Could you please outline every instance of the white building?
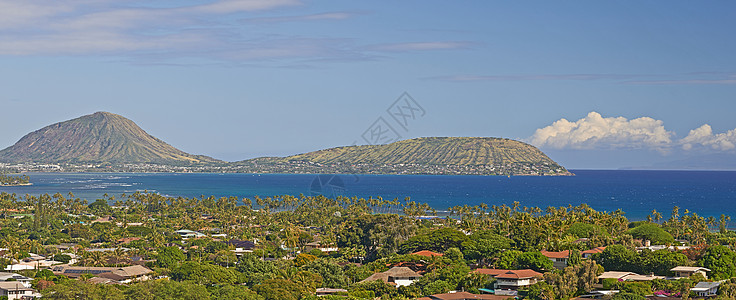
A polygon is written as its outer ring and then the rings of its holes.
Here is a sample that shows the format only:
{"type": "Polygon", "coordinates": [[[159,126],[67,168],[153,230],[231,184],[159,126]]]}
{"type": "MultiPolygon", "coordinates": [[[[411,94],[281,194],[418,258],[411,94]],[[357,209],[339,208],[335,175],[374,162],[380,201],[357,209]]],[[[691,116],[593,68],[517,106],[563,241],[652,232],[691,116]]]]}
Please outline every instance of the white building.
{"type": "Polygon", "coordinates": [[[0,296],[7,296],[8,300],[25,299],[33,299],[37,298],[41,296],[37,291],[31,288],[26,286],[20,282],[10,281],[12,282],[0,282],[0,296]]]}
{"type": "Polygon", "coordinates": [[[4,282],[9,280],[19,282],[23,284],[27,287],[30,287],[33,280],[33,278],[29,278],[25,276],[19,274],[13,273],[4,272],[0,272],[0,282],[4,282]]]}

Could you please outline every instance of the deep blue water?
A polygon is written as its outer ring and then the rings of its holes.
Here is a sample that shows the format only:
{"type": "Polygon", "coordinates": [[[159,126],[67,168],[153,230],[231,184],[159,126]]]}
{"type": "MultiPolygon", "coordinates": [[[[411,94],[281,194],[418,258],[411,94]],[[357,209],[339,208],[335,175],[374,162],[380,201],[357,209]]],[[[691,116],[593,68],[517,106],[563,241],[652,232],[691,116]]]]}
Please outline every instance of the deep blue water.
{"type": "Polygon", "coordinates": [[[482,203],[490,205],[511,204],[518,200],[522,206],[563,206],[586,203],[598,211],[624,210],[630,219],[642,219],[655,208],[667,218],[673,206],[679,206],[681,210],[688,209],[704,216],[718,216],[722,213],[736,217],[736,172],[716,171],[646,171],[576,170],[571,177],[448,176],[398,175],[336,175],[238,174],[165,174],[89,173],[76,174],[60,173],[35,173],[29,174],[34,185],[23,187],[0,187],[0,191],[20,194],[65,193],[72,192],[78,197],[92,201],[101,197],[105,193],[118,197],[123,193],[132,193],[141,189],[172,196],[197,197],[204,195],[249,197],[257,195],[262,197],[287,194],[297,195],[301,193],[308,195],[317,193],[364,197],[379,196],[387,199],[411,197],[414,201],[427,203],[440,211],[455,205],[476,205],[482,203]]]}

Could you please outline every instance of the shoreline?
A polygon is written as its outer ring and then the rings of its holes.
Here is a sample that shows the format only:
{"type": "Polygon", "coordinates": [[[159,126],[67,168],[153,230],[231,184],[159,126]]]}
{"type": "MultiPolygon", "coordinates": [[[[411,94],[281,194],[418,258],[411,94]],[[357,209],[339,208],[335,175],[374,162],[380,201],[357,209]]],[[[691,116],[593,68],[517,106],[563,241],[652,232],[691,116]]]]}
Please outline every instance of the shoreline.
{"type": "Polygon", "coordinates": [[[32,183],[23,183],[19,184],[0,184],[0,187],[9,187],[26,186],[31,186],[34,184],[32,183]]]}

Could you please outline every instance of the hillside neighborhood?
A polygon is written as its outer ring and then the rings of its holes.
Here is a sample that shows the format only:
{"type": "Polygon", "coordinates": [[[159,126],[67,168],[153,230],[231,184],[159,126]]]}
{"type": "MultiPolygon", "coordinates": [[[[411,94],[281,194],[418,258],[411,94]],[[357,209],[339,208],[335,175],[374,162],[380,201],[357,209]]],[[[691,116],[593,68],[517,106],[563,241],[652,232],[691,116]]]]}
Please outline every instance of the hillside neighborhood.
{"type": "Polygon", "coordinates": [[[705,218],[675,208],[667,221],[655,210],[647,221],[629,222],[621,212],[601,213],[584,206],[540,209],[503,206],[491,207],[453,207],[451,217],[426,216],[427,206],[409,201],[373,199],[280,196],[250,200],[232,198],[176,198],[140,193],[90,202],[62,194],[22,197],[2,192],[0,199],[0,253],[3,271],[0,275],[0,296],[10,299],[66,299],[80,297],[87,299],[132,299],[144,297],[179,299],[577,299],[734,299],[736,295],[736,253],[732,251],[736,236],[728,227],[729,217],[705,218]],[[376,213],[390,207],[401,215],[376,213]]]}

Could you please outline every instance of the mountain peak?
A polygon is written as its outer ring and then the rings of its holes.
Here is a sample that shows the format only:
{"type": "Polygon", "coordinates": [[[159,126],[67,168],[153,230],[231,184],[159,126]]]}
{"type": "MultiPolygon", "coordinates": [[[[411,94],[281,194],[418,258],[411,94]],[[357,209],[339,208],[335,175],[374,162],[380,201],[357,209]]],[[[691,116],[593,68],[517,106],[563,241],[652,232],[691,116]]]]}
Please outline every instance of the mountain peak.
{"type": "Polygon", "coordinates": [[[70,120],[54,124],[28,134],[19,140],[15,145],[0,151],[0,161],[15,162],[60,163],[68,162],[73,163],[148,163],[187,164],[207,162],[217,162],[217,160],[203,156],[191,155],[173,147],[147,133],[132,121],[120,115],[102,111],[70,120]]]}
{"type": "Polygon", "coordinates": [[[94,113],[90,116],[96,116],[113,117],[122,117],[122,116],[112,113],[104,111],[99,111],[94,113]]]}

